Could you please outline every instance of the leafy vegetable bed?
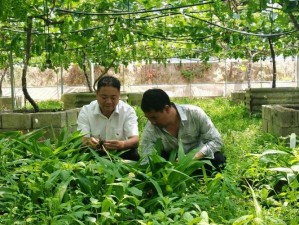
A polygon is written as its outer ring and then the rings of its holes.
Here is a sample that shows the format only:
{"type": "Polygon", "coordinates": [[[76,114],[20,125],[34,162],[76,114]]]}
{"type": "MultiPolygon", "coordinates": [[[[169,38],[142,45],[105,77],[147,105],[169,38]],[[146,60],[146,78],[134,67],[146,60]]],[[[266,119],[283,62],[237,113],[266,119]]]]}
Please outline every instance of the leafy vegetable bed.
{"type": "MultiPolygon", "coordinates": [[[[204,162],[192,161],[192,155],[183,155],[181,148],[178,161],[167,162],[158,155],[151,157],[149,165],[141,165],[135,162],[124,162],[116,156],[100,157],[93,150],[81,148],[81,137],[77,132],[70,134],[64,130],[53,144],[49,141],[40,142],[42,131],[36,131],[25,135],[18,132],[2,133],[0,139],[0,224],[165,224],[294,224],[299,224],[298,211],[299,207],[298,184],[299,151],[288,147],[287,138],[277,138],[261,132],[261,118],[257,116],[249,116],[241,105],[232,105],[228,99],[217,98],[213,99],[177,99],[176,102],[197,104],[209,114],[222,135],[225,144],[224,151],[229,161],[224,172],[210,177],[197,177],[192,175],[194,170],[202,167],[204,162]]],[[[136,107],[141,133],[146,120],[143,116],[139,107],[136,107]]]]}

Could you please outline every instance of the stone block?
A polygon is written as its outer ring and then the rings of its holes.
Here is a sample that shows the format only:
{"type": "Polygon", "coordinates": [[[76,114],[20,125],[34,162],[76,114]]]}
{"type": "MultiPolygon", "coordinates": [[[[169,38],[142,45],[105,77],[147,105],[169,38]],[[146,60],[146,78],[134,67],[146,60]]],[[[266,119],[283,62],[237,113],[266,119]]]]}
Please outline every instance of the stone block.
{"type": "Polygon", "coordinates": [[[298,113],[299,111],[284,107],[280,106],[274,106],[275,110],[273,113],[273,121],[275,121],[282,127],[286,127],[299,126],[298,117],[298,113]]]}
{"type": "Polygon", "coordinates": [[[32,127],[31,117],[32,119],[32,113],[3,113],[1,114],[2,120],[2,128],[5,129],[9,129],[13,130],[15,129],[22,130],[31,129],[32,127]]]}
{"type": "Polygon", "coordinates": [[[262,105],[295,104],[299,104],[299,88],[290,87],[287,87],[283,88],[253,88],[244,90],[246,91],[245,97],[246,96],[245,104],[252,114],[253,113],[258,112],[262,110],[262,105]]]}
{"type": "Polygon", "coordinates": [[[284,136],[282,132],[282,128],[280,127],[276,124],[272,124],[272,127],[270,132],[268,132],[274,135],[275,136],[279,136],[277,137],[281,136],[284,136]]]}
{"type": "Polygon", "coordinates": [[[50,112],[27,113],[5,112],[0,113],[0,132],[13,131],[20,131],[24,133],[27,133],[37,129],[42,129],[45,133],[41,139],[49,139],[53,141],[58,137],[63,129],[67,128],[67,134],[72,135],[70,134],[77,130],[77,119],[80,109],[81,108],[75,108],[77,109],[72,109],[64,111],[50,112]]]}
{"type": "Polygon", "coordinates": [[[268,128],[268,122],[269,124],[268,120],[264,119],[262,122],[262,130],[267,133],[269,131],[268,128]]]}
{"type": "Polygon", "coordinates": [[[42,137],[45,139],[56,140],[59,136],[62,129],[63,128],[57,128],[51,127],[53,128],[47,127],[49,128],[45,128],[45,132],[46,131],[44,136],[42,137]]]}
{"type": "Polygon", "coordinates": [[[280,136],[284,137],[288,136],[293,132],[299,135],[299,105],[269,105],[267,106],[263,106],[262,111],[263,114],[262,119],[263,131],[266,132],[270,133],[276,136],[280,136]],[[269,111],[271,112],[271,116],[269,118],[269,111]]]}
{"type": "Polygon", "coordinates": [[[66,111],[67,126],[72,126],[77,124],[78,112],[79,114],[80,108],[76,108],[78,109],[71,109],[66,111]]]}
{"type": "Polygon", "coordinates": [[[237,104],[245,103],[244,102],[245,100],[245,96],[246,92],[244,91],[239,91],[235,92],[232,92],[231,95],[231,99],[232,103],[237,104]]]}
{"type": "Polygon", "coordinates": [[[66,120],[66,112],[64,111],[59,111],[57,112],[41,112],[32,114],[32,127],[33,129],[37,129],[47,127],[59,128],[64,127],[67,125],[66,120]]]}
{"type": "Polygon", "coordinates": [[[299,127],[284,127],[282,128],[281,128],[280,132],[280,136],[285,137],[289,136],[291,133],[295,133],[298,137],[299,133],[299,127]]]}
{"type": "Polygon", "coordinates": [[[77,125],[73,125],[68,127],[68,131],[71,133],[73,133],[77,131],[77,125]]]}
{"type": "Polygon", "coordinates": [[[274,120],[268,120],[267,123],[267,130],[268,128],[267,132],[269,133],[272,133],[274,124],[273,121],[274,120]]]}
{"type": "Polygon", "coordinates": [[[267,105],[262,105],[262,118],[267,120],[271,120],[272,114],[271,109],[272,108],[267,105]]]}
{"type": "Polygon", "coordinates": [[[46,132],[44,136],[46,139],[55,140],[59,137],[61,133],[65,128],[67,129],[65,135],[69,136],[73,133],[77,131],[77,126],[75,125],[71,126],[58,128],[45,128],[46,132]]]}

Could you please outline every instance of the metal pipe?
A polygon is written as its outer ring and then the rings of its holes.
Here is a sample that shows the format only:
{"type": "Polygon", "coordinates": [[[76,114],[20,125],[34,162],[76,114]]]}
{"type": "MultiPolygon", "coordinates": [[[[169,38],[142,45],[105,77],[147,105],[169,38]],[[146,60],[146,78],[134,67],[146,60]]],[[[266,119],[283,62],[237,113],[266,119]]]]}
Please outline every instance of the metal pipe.
{"type": "Polygon", "coordinates": [[[14,85],[14,72],[13,59],[13,55],[12,48],[10,49],[9,60],[10,69],[11,91],[11,96],[12,110],[15,110],[15,100],[14,85]]]}

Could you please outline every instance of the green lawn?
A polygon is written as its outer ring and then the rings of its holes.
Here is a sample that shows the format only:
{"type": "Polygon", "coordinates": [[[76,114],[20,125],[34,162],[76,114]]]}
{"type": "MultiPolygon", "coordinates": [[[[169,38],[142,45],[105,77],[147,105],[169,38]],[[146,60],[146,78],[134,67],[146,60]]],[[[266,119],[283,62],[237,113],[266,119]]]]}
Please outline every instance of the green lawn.
{"type": "MultiPolygon", "coordinates": [[[[231,104],[230,100],[225,98],[199,99],[173,99],[178,103],[188,103],[197,105],[203,108],[211,118],[222,135],[224,143],[224,151],[227,157],[227,166],[223,173],[216,174],[212,177],[192,177],[192,171],[203,166],[203,162],[193,161],[191,154],[180,154],[178,161],[167,162],[158,155],[151,156],[150,165],[143,165],[133,162],[124,162],[114,155],[107,157],[99,157],[95,151],[81,148],[81,138],[78,133],[70,134],[65,130],[54,142],[41,140],[43,134],[41,130],[25,135],[19,132],[0,133],[0,224],[143,224],[236,224],[286,224],[294,225],[299,223],[298,211],[299,207],[298,182],[299,148],[289,149],[287,138],[277,138],[261,131],[261,115],[251,115],[245,111],[244,106],[231,104]]],[[[141,134],[146,121],[139,107],[135,107],[139,118],[139,126],[141,134]]]]}

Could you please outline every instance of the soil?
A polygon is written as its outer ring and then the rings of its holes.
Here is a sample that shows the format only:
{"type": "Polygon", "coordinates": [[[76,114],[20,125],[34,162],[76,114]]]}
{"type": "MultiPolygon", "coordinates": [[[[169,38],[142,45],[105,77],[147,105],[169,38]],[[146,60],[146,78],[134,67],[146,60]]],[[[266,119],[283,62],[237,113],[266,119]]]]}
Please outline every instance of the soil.
{"type": "Polygon", "coordinates": [[[39,109],[39,111],[37,112],[33,109],[16,109],[18,110],[13,110],[14,113],[33,113],[48,112],[52,112],[65,111],[62,109],[39,109]]]}

